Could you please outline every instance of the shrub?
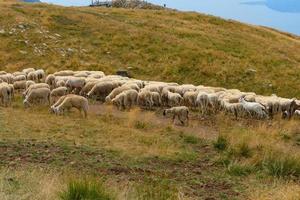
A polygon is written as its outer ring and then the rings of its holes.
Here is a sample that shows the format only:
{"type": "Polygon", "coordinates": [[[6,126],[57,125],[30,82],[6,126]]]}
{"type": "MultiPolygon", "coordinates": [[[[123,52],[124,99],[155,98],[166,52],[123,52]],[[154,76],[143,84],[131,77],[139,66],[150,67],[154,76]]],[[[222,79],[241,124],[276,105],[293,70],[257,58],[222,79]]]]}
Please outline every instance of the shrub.
{"type": "Polygon", "coordinates": [[[226,137],[222,136],[218,136],[217,140],[213,143],[215,149],[220,150],[218,151],[223,151],[227,149],[228,145],[228,141],[226,137]]]}
{"type": "Polygon", "coordinates": [[[147,128],[147,124],[145,122],[137,121],[136,121],[134,125],[135,128],[138,129],[146,129],[147,128]]]}
{"type": "Polygon", "coordinates": [[[110,200],[114,199],[106,190],[103,185],[103,184],[98,181],[94,180],[90,180],[84,179],[86,180],[79,180],[71,181],[68,185],[66,190],[61,192],[60,195],[60,199],[63,200],[110,200]]]}

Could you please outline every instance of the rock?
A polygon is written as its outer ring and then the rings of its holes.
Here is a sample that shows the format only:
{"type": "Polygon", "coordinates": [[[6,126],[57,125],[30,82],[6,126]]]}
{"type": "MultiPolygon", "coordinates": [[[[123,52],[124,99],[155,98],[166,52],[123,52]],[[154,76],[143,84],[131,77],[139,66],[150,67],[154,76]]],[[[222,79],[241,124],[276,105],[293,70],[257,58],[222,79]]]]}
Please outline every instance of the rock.
{"type": "Polygon", "coordinates": [[[250,68],[246,70],[246,73],[249,74],[254,74],[258,71],[252,68],[250,68]]]}
{"type": "Polygon", "coordinates": [[[6,33],[4,29],[0,29],[0,34],[5,34],[6,33]]]}

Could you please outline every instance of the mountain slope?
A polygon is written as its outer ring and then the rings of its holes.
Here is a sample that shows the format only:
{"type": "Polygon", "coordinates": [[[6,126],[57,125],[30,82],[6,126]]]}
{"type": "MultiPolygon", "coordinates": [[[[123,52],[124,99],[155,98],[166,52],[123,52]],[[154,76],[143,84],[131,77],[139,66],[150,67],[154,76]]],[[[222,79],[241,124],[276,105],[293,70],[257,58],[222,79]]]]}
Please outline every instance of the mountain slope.
{"type": "Polygon", "coordinates": [[[146,79],[172,81],[234,88],[265,94],[277,93],[282,96],[293,96],[300,97],[300,91],[298,87],[300,83],[300,41],[298,37],[262,27],[252,26],[201,14],[162,10],[137,10],[94,8],[83,7],[79,8],[68,8],[44,4],[0,3],[0,62],[1,70],[14,70],[32,66],[40,66],[50,71],[67,68],[78,69],[96,69],[111,73],[121,68],[129,68],[134,77],[146,79]]]}

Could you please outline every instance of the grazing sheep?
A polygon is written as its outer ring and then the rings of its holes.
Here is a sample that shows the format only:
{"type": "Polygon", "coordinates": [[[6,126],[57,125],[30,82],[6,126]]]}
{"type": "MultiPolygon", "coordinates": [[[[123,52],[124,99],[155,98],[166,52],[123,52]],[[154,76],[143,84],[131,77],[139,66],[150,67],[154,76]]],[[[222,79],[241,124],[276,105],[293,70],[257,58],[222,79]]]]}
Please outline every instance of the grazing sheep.
{"type": "Polygon", "coordinates": [[[55,84],[55,85],[56,88],[60,87],[64,87],[66,84],[64,80],[58,80],[55,84]]]}
{"type": "Polygon", "coordinates": [[[30,81],[38,82],[38,78],[37,74],[33,71],[34,72],[29,72],[27,76],[27,80],[32,80],[30,81]]]}
{"type": "Polygon", "coordinates": [[[106,96],[108,96],[113,90],[119,86],[119,83],[115,81],[111,81],[113,82],[100,82],[95,85],[94,86],[91,90],[87,95],[90,98],[94,98],[101,101],[105,101],[106,96]]]}
{"type": "Polygon", "coordinates": [[[46,82],[50,87],[52,90],[55,86],[55,76],[53,74],[49,74],[46,78],[45,80],[45,84],[46,82]]]}
{"type": "Polygon", "coordinates": [[[30,86],[35,84],[35,82],[30,80],[28,81],[26,81],[26,89],[25,87],[26,91],[30,86]]]}
{"type": "Polygon", "coordinates": [[[54,109],[55,114],[62,114],[65,110],[69,110],[74,107],[80,111],[80,113],[83,111],[85,119],[87,117],[87,113],[89,108],[88,101],[85,97],[80,96],[76,95],[68,95],[61,97],[61,98],[57,103],[59,102],[60,104],[55,105],[57,106],[52,106],[53,111],[54,109]]]}
{"type": "Polygon", "coordinates": [[[37,89],[32,89],[28,94],[23,102],[24,106],[27,107],[31,106],[32,104],[36,102],[40,102],[45,104],[49,104],[50,102],[50,89],[48,88],[35,88],[37,89]]]}
{"type": "Polygon", "coordinates": [[[6,83],[1,83],[0,86],[0,95],[1,105],[5,106],[6,108],[10,103],[10,99],[11,101],[10,95],[11,97],[11,91],[9,85],[6,83]]]}
{"type": "Polygon", "coordinates": [[[55,99],[58,97],[65,96],[67,93],[68,89],[65,87],[59,87],[57,88],[52,90],[50,94],[51,105],[54,101],[55,103],[55,99]]]}
{"type": "Polygon", "coordinates": [[[31,72],[34,72],[36,70],[33,68],[25,68],[27,69],[23,69],[22,72],[26,75],[27,75],[31,72]]]}
{"type": "Polygon", "coordinates": [[[196,101],[198,93],[197,91],[187,91],[189,92],[185,92],[183,96],[184,102],[185,105],[189,107],[194,108],[196,107],[196,101]]]}
{"type": "Polygon", "coordinates": [[[81,78],[75,78],[73,77],[68,80],[67,80],[65,85],[68,89],[69,94],[70,93],[74,92],[75,94],[79,94],[80,90],[81,91],[85,84],[85,80],[81,78]]]}
{"type": "Polygon", "coordinates": [[[119,94],[113,99],[112,100],[113,105],[116,105],[120,111],[121,110],[125,109],[129,109],[134,105],[136,105],[138,96],[138,92],[136,90],[130,89],[131,90],[127,90],[119,94]]]}
{"type": "Polygon", "coordinates": [[[240,102],[242,105],[246,113],[250,115],[249,116],[253,117],[253,115],[256,116],[261,119],[266,118],[267,118],[266,109],[266,107],[259,103],[255,102],[249,102],[245,101],[245,99],[244,98],[240,98],[240,102]]]}
{"type": "Polygon", "coordinates": [[[243,105],[240,103],[230,103],[227,101],[223,100],[222,102],[221,100],[221,106],[224,110],[226,114],[230,113],[234,115],[236,120],[238,117],[239,116],[243,116],[244,114],[243,110],[244,112],[243,105]]]}
{"type": "Polygon", "coordinates": [[[165,109],[163,113],[164,116],[168,115],[166,114],[170,114],[172,115],[173,123],[175,122],[175,118],[177,117],[179,121],[180,121],[182,125],[188,125],[189,115],[189,109],[185,106],[181,106],[179,107],[173,107],[169,109],[165,109]]]}
{"type": "Polygon", "coordinates": [[[137,104],[141,107],[143,108],[150,109],[151,111],[153,104],[154,106],[154,103],[152,97],[152,92],[146,89],[142,89],[138,94],[137,104]]]}
{"type": "Polygon", "coordinates": [[[132,89],[126,85],[122,85],[122,86],[116,88],[112,90],[112,92],[105,98],[105,102],[107,102],[107,103],[111,101],[113,99],[118,95],[123,92],[127,90],[128,90],[132,89]]]}
{"type": "Polygon", "coordinates": [[[153,100],[153,106],[160,107],[162,104],[161,97],[159,93],[157,92],[151,92],[152,102],[153,100]]]}
{"type": "Polygon", "coordinates": [[[35,71],[35,73],[37,76],[38,82],[42,82],[45,78],[45,73],[43,69],[39,69],[35,71]]]}
{"type": "Polygon", "coordinates": [[[24,80],[22,81],[17,81],[13,83],[13,86],[15,90],[25,90],[26,88],[26,81],[24,80]]]}
{"type": "Polygon", "coordinates": [[[17,75],[19,76],[15,76],[13,79],[14,82],[26,80],[26,76],[24,75],[17,75]]]}
{"type": "Polygon", "coordinates": [[[196,105],[199,106],[200,110],[203,116],[207,111],[209,103],[208,94],[209,93],[203,92],[199,92],[196,99],[196,105]]]}
{"type": "Polygon", "coordinates": [[[74,74],[75,73],[71,70],[66,70],[62,71],[56,72],[55,71],[54,76],[73,76],[74,74]]]}
{"type": "Polygon", "coordinates": [[[167,92],[168,104],[168,106],[172,107],[177,106],[178,106],[182,103],[183,99],[183,98],[180,94],[171,92],[167,92]]]}
{"type": "Polygon", "coordinates": [[[82,96],[87,96],[88,92],[90,92],[95,85],[100,81],[98,80],[95,80],[87,82],[80,92],[79,94],[82,96]]]}
{"type": "Polygon", "coordinates": [[[23,97],[27,97],[25,96],[29,94],[31,90],[41,88],[46,88],[50,89],[50,86],[48,84],[44,83],[36,83],[38,84],[33,84],[29,86],[23,94],[23,97]]]}
{"type": "Polygon", "coordinates": [[[300,118],[300,110],[295,110],[294,115],[295,118],[300,118]]]}

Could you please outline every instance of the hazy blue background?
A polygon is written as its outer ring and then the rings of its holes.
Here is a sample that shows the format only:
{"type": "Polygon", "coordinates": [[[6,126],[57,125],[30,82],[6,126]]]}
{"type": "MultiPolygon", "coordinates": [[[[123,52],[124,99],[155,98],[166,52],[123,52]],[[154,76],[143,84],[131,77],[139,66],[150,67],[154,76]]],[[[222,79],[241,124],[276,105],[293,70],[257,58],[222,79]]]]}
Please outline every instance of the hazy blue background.
{"type": "MultiPolygon", "coordinates": [[[[196,11],[222,17],[228,19],[233,19],[244,22],[252,24],[262,25],[271,27],[288,32],[300,35],[300,0],[149,0],[147,1],[161,5],[165,4],[169,7],[174,8],[181,10],[188,11],[196,11]]],[[[41,1],[52,3],[70,6],[88,5],[92,1],[86,0],[43,0],[41,1]]]]}

